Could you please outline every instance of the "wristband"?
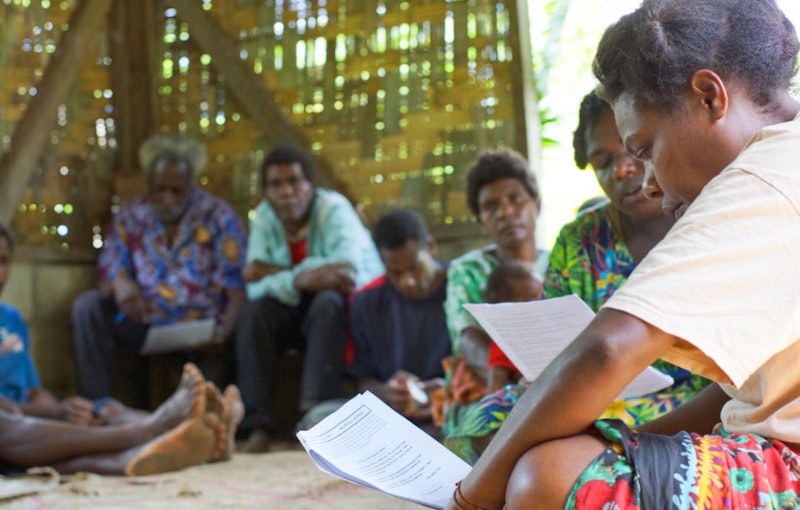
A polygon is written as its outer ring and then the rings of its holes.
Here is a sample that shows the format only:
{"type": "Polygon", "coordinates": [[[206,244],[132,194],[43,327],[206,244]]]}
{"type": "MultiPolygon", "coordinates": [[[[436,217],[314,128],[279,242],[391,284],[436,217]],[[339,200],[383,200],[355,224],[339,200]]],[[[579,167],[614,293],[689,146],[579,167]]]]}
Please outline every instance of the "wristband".
{"type": "Polygon", "coordinates": [[[456,483],[456,487],[453,496],[453,500],[456,506],[460,510],[489,510],[489,509],[476,505],[468,501],[464,496],[461,490],[461,481],[456,483]]]}

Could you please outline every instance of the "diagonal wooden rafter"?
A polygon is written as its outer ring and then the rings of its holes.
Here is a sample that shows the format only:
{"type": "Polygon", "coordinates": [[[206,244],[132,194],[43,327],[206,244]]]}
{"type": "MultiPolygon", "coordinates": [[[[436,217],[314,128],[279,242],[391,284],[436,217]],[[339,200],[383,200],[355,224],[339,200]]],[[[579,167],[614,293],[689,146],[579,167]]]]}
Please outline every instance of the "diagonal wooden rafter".
{"type": "Polygon", "coordinates": [[[64,32],[37,86],[37,94],[32,97],[23,116],[16,125],[10,149],[0,164],[0,222],[8,224],[13,219],[24,191],[50,139],[51,133],[56,124],[58,107],[64,102],[80,70],[82,61],[88,53],[87,47],[94,42],[93,35],[97,33],[110,8],[111,0],[83,0],[78,3],[69,22],[69,30],[64,32]]]}
{"type": "MultiPolygon", "coordinates": [[[[210,55],[212,66],[225,77],[226,90],[234,96],[248,115],[273,143],[289,143],[309,150],[308,142],[288,118],[272,94],[264,85],[262,81],[239,56],[239,49],[231,38],[202,7],[202,3],[195,0],[166,0],[170,4],[176,8],[178,17],[187,23],[191,29],[191,37],[203,51],[210,55]]],[[[329,166],[323,161],[318,161],[321,171],[316,180],[320,185],[332,187],[345,192],[345,185],[335,179],[329,166]]]]}

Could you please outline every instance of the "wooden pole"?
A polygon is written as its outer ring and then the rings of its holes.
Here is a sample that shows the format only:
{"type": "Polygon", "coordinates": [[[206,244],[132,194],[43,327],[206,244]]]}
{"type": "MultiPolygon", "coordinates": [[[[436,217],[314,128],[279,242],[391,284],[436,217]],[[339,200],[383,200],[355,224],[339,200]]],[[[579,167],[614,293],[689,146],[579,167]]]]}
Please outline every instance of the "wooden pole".
{"type": "Polygon", "coordinates": [[[541,128],[539,116],[538,99],[534,83],[532,52],[528,6],[528,0],[513,0],[507,4],[511,15],[511,32],[510,43],[513,51],[512,82],[515,110],[521,114],[514,116],[516,138],[515,143],[515,148],[527,157],[530,168],[537,177],[541,177],[541,128]]]}
{"type": "Polygon", "coordinates": [[[114,0],[110,33],[112,52],[112,84],[114,92],[114,115],[116,130],[115,136],[118,144],[116,153],[115,172],[127,176],[142,174],[138,161],[138,150],[142,143],[154,133],[157,127],[155,110],[156,98],[156,85],[153,72],[155,59],[154,51],[156,34],[155,2],[151,0],[114,0]]]}
{"type": "Polygon", "coordinates": [[[12,140],[10,149],[0,164],[0,222],[9,224],[15,215],[20,201],[41,156],[49,142],[52,129],[56,126],[58,106],[65,100],[80,70],[83,60],[88,53],[87,47],[95,41],[94,37],[109,11],[111,0],[81,0],[70,18],[69,28],[62,36],[37,86],[38,93],[31,98],[24,115],[17,124],[12,140]]]}

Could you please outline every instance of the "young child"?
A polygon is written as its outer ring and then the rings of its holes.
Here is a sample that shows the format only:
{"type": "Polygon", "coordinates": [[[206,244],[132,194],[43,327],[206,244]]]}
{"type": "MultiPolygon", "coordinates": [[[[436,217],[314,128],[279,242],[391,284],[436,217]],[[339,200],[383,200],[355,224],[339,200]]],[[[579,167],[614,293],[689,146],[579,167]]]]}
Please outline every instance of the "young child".
{"type": "MultiPolygon", "coordinates": [[[[511,262],[503,262],[494,269],[488,277],[485,298],[486,303],[519,302],[525,302],[541,299],[543,285],[540,279],[522,264],[511,262]]],[[[489,347],[488,370],[488,389],[492,393],[508,384],[517,383],[521,376],[520,372],[493,340],[489,347]]]]}
{"type": "MultiPolygon", "coordinates": [[[[31,355],[28,328],[19,311],[14,307],[5,303],[0,303],[0,396],[13,400],[25,415],[67,421],[79,424],[101,424],[104,420],[100,418],[93,403],[83,398],[75,396],[59,400],[43,387],[31,355]]],[[[13,241],[8,230],[0,224],[0,295],[10,274],[13,252],[13,241]]],[[[119,407],[113,404],[109,409],[115,408],[119,407]]]]}

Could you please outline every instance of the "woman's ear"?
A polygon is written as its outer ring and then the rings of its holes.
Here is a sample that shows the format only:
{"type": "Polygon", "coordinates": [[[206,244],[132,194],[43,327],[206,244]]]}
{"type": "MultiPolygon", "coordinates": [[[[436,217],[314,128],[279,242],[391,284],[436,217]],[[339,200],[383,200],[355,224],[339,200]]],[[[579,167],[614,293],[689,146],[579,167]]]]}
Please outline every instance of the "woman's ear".
{"type": "Polygon", "coordinates": [[[431,256],[435,257],[437,253],[437,245],[433,237],[429,235],[427,238],[426,243],[427,249],[431,256]]]}
{"type": "Polygon", "coordinates": [[[538,217],[541,211],[541,199],[542,198],[538,197],[537,198],[533,200],[535,208],[534,217],[538,217]]]}
{"type": "Polygon", "coordinates": [[[712,71],[707,69],[702,69],[695,72],[690,79],[690,94],[693,100],[692,104],[699,104],[702,109],[709,115],[712,121],[721,120],[727,113],[729,105],[729,99],[728,92],[722,79],[719,75],[712,71]]]}

